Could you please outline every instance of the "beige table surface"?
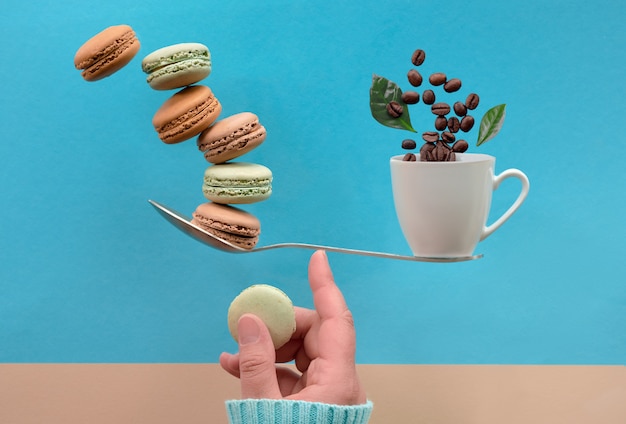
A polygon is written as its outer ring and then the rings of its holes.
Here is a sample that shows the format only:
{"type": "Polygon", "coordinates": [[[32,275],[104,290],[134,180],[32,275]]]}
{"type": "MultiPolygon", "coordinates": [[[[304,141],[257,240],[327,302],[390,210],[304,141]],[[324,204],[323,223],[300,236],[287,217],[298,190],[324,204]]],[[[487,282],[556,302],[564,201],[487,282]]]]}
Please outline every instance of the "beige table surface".
{"type": "MultiPolygon", "coordinates": [[[[371,423],[486,424],[555,423],[626,424],[626,366],[436,365],[359,365],[359,373],[375,406],[371,423]]],[[[70,424],[75,423],[104,424],[227,423],[223,401],[238,396],[238,381],[221,370],[218,364],[0,364],[0,424],[70,424]]]]}

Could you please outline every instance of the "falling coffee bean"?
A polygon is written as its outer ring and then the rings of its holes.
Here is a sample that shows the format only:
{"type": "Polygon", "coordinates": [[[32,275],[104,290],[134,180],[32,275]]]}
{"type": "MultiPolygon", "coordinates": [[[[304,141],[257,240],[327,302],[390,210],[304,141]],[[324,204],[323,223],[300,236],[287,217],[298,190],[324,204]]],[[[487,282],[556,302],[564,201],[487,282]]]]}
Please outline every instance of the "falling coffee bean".
{"type": "Polygon", "coordinates": [[[470,93],[466,99],[465,105],[467,109],[472,110],[476,109],[479,103],[479,96],[474,93],[470,93]]]}
{"type": "Polygon", "coordinates": [[[430,105],[434,104],[436,98],[435,94],[433,90],[428,89],[423,92],[422,96],[422,100],[425,104],[430,105]]]}
{"type": "Polygon", "coordinates": [[[414,162],[417,160],[416,155],[412,153],[408,153],[404,155],[403,160],[403,161],[407,161],[414,162]]]}
{"type": "Polygon", "coordinates": [[[444,86],[444,90],[449,93],[455,92],[459,90],[460,89],[462,84],[461,80],[457,78],[453,78],[445,82],[444,86]]]}
{"type": "Polygon", "coordinates": [[[448,125],[448,121],[445,116],[437,116],[437,118],[435,120],[435,128],[439,131],[443,131],[448,125]]]}
{"type": "Polygon", "coordinates": [[[450,111],[450,106],[445,103],[441,102],[435,104],[431,106],[431,112],[436,115],[447,115],[450,111]]]}
{"type": "Polygon", "coordinates": [[[429,78],[429,82],[434,86],[439,86],[445,83],[447,79],[446,75],[444,73],[438,72],[440,73],[435,73],[431,74],[429,78]]]}
{"type": "Polygon", "coordinates": [[[397,118],[403,114],[403,106],[399,104],[399,103],[395,101],[391,101],[391,102],[387,104],[386,108],[389,115],[394,118],[397,118]]]}
{"type": "Polygon", "coordinates": [[[405,91],[407,92],[403,92],[401,97],[402,101],[406,103],[407,104],[415,104],[419,102],[420,94],[414,91],[405,91]]]}
{"type": "Polygon", "coordinates": [[[427,131],[429,132],[424,132],[422,135],[422,139],[427,142],[433,143],[439,140],[439,133],[432,131],[427,131]]]}
{"type": "Polygon", "coordinates": [[[441,134],[441,136],[443,141],[447,143],[452,143],[454,142],[456,138],[454,134],[450,132],[446,131],[441,134]]]}
{"type": "Polygon", "coordinates": [[[463,140],[459,140],[455,142],[453,146],[453,151],[455,152],[462,153],[466,151],[467,151],[468,147],[469,147],[467,141],[463,140]]]}
{"type": "Polygon", "coordinates": [[[448,129],[451,133],[455,133],[459,131],[460,127],[460,122],[458,118],[456,117],[450,117],[447,121],[447,127],[448,129]]]}
{"type": "Polygon", "coordinates": [[[411,58],[412,63],[416,66],[420,66],[424,62],[425,58],[425,53],[422,49],[418,49],[413,52],[412,59],[411,58]]]}
{"type": "Polygon", "coordinates": [[[415,149],[417,145],[416,144],[415,140],[409,139],[404,139],[402,143],[402,148],[406,150],[411,150],[415,149]]]}
{"type": "Polygon", "coordinates": [[[460,128],[463,132],[467,132],[470,131],[473,127],[475,122],[473,117],[469,115],[465,115],[467,116],[463,117],[460,123],[460,128]]]}
{"type": "Polygon", "coordinates": [[[462,102],[458,101],[454,103],[453,108],[457,116],[462,117],[466,115],[467,113],[467,107],[462,102]]]}
{"type": "Polygon", "coordinates": [[[422,83],[423,82],[423,78],[421,74],[416,70],[412,69],[408,72],[407,76],[408,80],[411,85],[415,87],[419,87],[422,83]]]}

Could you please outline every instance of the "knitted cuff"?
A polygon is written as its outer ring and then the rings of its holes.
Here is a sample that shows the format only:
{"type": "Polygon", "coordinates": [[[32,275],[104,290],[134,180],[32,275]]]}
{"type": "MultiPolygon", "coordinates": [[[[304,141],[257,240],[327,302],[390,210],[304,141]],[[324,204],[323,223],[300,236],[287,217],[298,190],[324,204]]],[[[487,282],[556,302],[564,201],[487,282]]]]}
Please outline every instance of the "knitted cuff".
{"type": "Polygon", "coordinates": [[[286,400],[254,399],[245,399],[243,400],[232,400],[226,401],[226,408],[230,424],[342,424],[366,424],[371,416],[373,405],[370,401],[361,405],[338,405],[313,402],[286,400]]]}

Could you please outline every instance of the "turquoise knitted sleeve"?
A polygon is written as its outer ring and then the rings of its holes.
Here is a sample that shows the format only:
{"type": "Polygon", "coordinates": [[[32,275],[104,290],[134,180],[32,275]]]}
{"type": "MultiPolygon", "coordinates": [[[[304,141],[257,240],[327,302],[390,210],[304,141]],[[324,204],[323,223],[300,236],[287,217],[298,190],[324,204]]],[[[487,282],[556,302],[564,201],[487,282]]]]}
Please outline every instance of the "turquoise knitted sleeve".
{"type": "Polygon", "coordinates": [[[226,401],[226,408],[230,424],[367,424],[374,406],[369,400],[366,404],[350,406],[290,400],[248,399],[242,400],[232,400],[226,401]]]}

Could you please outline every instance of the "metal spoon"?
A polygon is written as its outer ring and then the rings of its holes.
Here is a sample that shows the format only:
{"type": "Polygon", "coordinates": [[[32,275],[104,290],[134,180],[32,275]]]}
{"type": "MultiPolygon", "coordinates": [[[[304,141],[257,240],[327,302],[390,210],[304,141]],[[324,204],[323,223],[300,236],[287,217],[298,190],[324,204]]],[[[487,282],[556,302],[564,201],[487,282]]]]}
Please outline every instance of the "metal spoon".
{"type": "Polygon", "coordinates": [[[422,262],[457,262],[473,260],[481,258],[482,254],[470,256],[447,258],[425,257],[407,256],[395,254],[352,249],[342,248],[304,243],[281,243],[257,247],[250,250],[239,247],[228,242],[213,235],[201,228],[191,223],[189,218],[174,210],[164,205],[152,200],[147,201],[169,222],[183,232],[195,239],[209,246],[226,252],[235,253],[251,253],[274,249],[285,248],[297,248],[317,250],[320,249],[332,252],[369,256],[392,259],[422,262]]]}

